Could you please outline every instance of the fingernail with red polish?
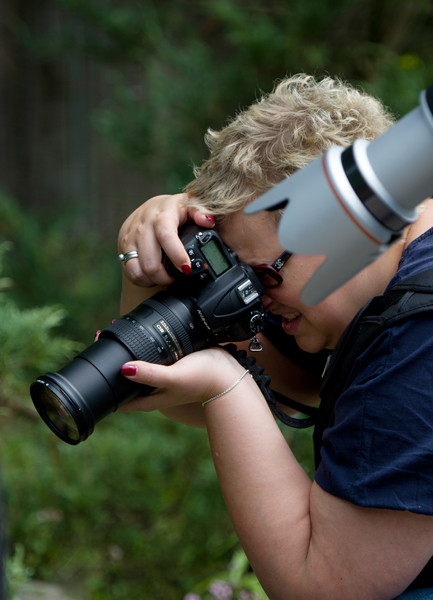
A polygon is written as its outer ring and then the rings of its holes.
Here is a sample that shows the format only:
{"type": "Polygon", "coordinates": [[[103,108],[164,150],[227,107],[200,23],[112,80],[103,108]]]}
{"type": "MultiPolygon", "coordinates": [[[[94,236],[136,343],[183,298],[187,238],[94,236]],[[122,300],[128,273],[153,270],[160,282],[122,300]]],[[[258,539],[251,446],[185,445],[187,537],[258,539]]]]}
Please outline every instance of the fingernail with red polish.
{"type": "Polygon", "coordinates": [[[137,373],[137,367],[134,365],[123,365],[121,368],[121,374],[125,376],[135,376],[137,373]]]}
{"type": "Polygon", "coordinates": [[[95,332],[94,339],[95,342],[98,341],[99,337],[101,333],[101,330],[98,330],[95,332]]]}
{"type": "Polygon", "coordinates": [[[205,217],[207,220],[213,224],[215,224],[215,219],[210,215],[206,215],[205,217]]]}
{"type": "Polygon", "coordinates": [[[186,263],[181,266],[181,268],[182,272],[186,275],[190,275],[191,273],[191,266],[186,263]]]}

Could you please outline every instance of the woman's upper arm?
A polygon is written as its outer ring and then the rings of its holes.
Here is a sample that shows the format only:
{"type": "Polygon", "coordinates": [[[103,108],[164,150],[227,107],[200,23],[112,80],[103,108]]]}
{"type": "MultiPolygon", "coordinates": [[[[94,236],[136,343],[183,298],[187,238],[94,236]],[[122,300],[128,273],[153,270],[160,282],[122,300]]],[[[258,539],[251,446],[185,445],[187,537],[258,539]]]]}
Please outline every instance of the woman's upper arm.
{"type": "Polygon", "coordinates": [[[152,297],[159,291],[165,289],[159,286],[149,287],[143,287],[134,283],[127,277],[123,274],[122,279],[122,283],[120,305],[120,313],[123,315],[131,311],[142,302],[152,297]]]}
{"type": "Polygon", "coordinates": [[[393,598],[406,589],[433,555],[433,516],[417,514],[407,511],[403,511],[361,507],[331,495],[314,483],[311,490],[310,512],[312,533],[310,542],[309,559],[307,564],[309,574],[318,569],[318,581],[331,582],[328,594],[325,589],[323,597],[377,600],[393,598]],[[320,561],[315,562],[315,557],[320,557],[320,561]]]}

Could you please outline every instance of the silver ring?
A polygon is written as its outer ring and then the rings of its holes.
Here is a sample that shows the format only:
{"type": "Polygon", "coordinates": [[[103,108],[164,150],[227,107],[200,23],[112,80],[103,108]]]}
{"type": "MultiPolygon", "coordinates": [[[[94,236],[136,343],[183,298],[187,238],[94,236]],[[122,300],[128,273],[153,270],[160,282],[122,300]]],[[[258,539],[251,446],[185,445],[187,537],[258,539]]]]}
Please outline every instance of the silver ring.
{"type": "Polygon", "coordinates": [[[130,251],[123,254],[119,254],[118,256],[118,260],[125,263],[129,260],[133,258],[138,258],[138,252],[134,250],[132,251],[130,251]]]}

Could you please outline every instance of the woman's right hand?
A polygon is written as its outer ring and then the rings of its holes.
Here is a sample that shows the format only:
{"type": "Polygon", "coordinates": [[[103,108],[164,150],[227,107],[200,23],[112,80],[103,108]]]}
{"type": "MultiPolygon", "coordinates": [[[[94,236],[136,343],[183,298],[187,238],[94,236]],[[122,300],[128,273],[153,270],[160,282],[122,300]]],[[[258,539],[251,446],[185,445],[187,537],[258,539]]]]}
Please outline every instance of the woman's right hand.
{"type": "Polygon", "coordinates": [[[118,253],[124,253],[136,250],[139,258],[134,258],[122,263],[124,275],[137,286],[151,287],[157,285],[166,286],[172,283],[173,279],[169,276],[162,263],[162,248],[176,268],[187,273],[190,266],[190,259],[178,236],[178,228],[187,222],[192,221],[201,227],[210,228],[214,226],[214,219],[199,209],[187,206],[187,193],[173,195],[162,195],[154,197],[148,200],[135,210],[124,222],[119,232],[118,241],[118,253]]]}

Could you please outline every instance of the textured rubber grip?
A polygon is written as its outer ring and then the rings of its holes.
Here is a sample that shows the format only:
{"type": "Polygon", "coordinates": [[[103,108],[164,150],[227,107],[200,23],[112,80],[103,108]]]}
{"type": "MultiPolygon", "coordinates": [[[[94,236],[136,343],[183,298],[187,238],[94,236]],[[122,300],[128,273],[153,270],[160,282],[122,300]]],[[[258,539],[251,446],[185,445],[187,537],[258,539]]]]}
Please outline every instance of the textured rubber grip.
{"type": "Polygon", "coordinates": [[[130,350],[136,360],[142,360],[148,362],[161,364],[161,357],[154,343],[141,325],[135,321],[126,319],[119,319],[101,333],[101,337],[115,337],[130,350]]]}

